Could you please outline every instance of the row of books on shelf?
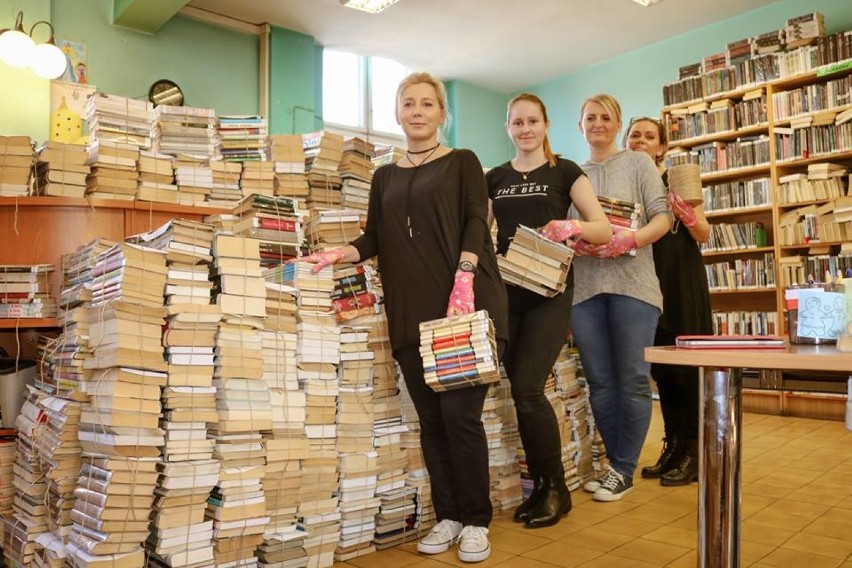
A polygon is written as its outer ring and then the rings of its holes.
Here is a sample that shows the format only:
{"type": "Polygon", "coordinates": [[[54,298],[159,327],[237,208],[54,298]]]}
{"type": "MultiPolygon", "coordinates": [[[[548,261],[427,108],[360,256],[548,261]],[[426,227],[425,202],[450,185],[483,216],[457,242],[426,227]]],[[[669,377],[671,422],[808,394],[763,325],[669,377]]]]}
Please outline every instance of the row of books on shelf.
{"type": "Polygon", "coordinates": [[[849,97],[849,93],[852,92],[852,74],[824,83],[816,83],[787,91],[773,92],[772,97],[773,117],[776,122],[800,115],[835,109],[840,114],[847,109],[852,102],[849,97]]]}
{"type": "Polygon", "coordinates": [[[830,124],[823,126],[811,126],[803,128],[781,127],[775,128],[774,141],[777,161],[791,161],[829,155],[836,153],[852,152],[852,122],[846,122],[842,124],[830,124]]]}
{"type": "Polygon", "coordinates": [[[704,265],[710,290],[716,291],[775,289],[775,258],[773,253],[766,253],[760,258],[742,258],[729,261],[704,265]]]}
{"type": "Polygon", "coordinates": [[[710,135],[728,132],[747,127],[768,126],[767,109],[765,92],[762,88],[746,92],[738,102],[728,98],[715,100],[711,102],[701,101],[685,107],[672,109],[665,115],[665,124],[669,142],[672,143],[710,135]]]}
{"type": "Polygon", "coordinates": [[[778,314],[774,311],[712,311],[713,335],[777,335],[780,331],[778,324],[778,314]]]}
{"type": "Polygon", "coordinates": [[[700,167],[702,174],[707,174],[742,168],[747,168],[768,165],[770,157],[770,140],[768,136],[763,135],[759,136],[742,137],[730,142],[724,142],[718,141],[700,145],[690,148],[674,147],[665,154],[665,162],[667,167],[690,163],[696,164],[700,167]]]}
{"type": "Polygon", "coordinates": [[[772,183],[769,177],[755,179],[741,180],[705,185],[702,190],[705,212],[710,213],[731,210],[753,208],[770,205],[772,201],[772,183]]]}
{"type": "Polygon", "coordinates": [[[852,197],[847,196],[835,199],[819,205],[812,204],[785,212],[780,216],[778,225],[777,238],[780,245],[796,245],[826,243],[838,243],[852,239],[852,197]]]}
{"type": "Polygon", "coordinates": [[[778,190],[778,203],[782,205],[816,201],[831,200],[848,195],[848,180],[847,169],[844,165],[829,163],[821,163],[819,164],[809,164],[807,173],[796,173],[779,177],[778,190]]]}
{"type": "Polygon", "coordinates": [[[779,263],[780,279],[780,286],[785,287],[804,284],[810,281],[814,281],[815,275],[847,275],[852,268],[852,245],[846,252],[842,251],[838,254],[794,255],[781,257],[779,263]]]}
{"type": "Polygon", "coordinates": [[[729,223],[715,223],[710,225],[710,234],[709,241],[700,245],[702,253],[731,251],[766,247],[768,243],[766,231],[762,223],[753,222],[729,223]]]}

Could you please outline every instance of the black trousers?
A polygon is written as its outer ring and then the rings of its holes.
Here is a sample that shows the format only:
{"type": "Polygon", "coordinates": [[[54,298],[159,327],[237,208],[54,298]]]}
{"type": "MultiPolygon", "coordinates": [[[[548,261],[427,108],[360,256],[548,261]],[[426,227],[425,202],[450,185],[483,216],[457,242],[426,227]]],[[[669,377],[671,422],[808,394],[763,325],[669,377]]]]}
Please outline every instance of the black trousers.
{"type": "Polygon", "coordinates": [[[503,362],[509,378],[517,414],[519,431],[531,476],[564,477],[559,427],[554,411],[544,393],[544,385],[569,332],[573,294],[571,288],[553,298],[548,298],[512,285],[507,287],[509,301],[509,343],[503,362]]]}
{"type": "MultiPolygon", "coordinates": [[[[672,365],[652,364],[651,369],[652,378],[656,381],[664,423],[665,438],[676,436],[689,440],[697,440],[699,423],[699,400],[700,376],[698,367],[672,365]]],[[[655,346],[674,345],[676,334],[658,328],[655,337],[655,346]]]]}
{"type": "MultiPolygon", "coordinates": [[[[394,357],[399,364],[409,393],[419,416],[421,445],[426,466],[430,475],[431,495],[438,522],[445,519],[459,521],[464,525],[488,527],[492,518],[487,437],[481,419],[488,386],[462,388],[437,394],[425,383],[422,359],[417,346],[394,350],[394,357]]],[[[504,342],[498,342],[498,349],[502,352],[504,342]]]]}

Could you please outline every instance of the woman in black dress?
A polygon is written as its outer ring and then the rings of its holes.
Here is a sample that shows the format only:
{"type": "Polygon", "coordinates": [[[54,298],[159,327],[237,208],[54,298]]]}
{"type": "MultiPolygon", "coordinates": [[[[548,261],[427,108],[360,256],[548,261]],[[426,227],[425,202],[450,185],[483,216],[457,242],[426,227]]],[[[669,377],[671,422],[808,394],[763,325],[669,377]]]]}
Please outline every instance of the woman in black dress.
{"type": "MultiPolygon", "coordinates": [[[[659,320],[655,336],[655,345],[674,345],[677,335],[712,334],[711,308],[707,278],[698,244],[709,240],[710,228],[701,205],[691,206],[670,190],[668,200],[676,220],[672,231],[653,244],[654,261],[663,297],[664,310],[659,320]]],[[[653,364],[650,371],[657,384],[664,423],[665,438],[661,455],[654,465],[643,468],[641,473],[644,478],[658,478],[663,486],[686,485],[697,479],[698,465],[699,373],[695,367],[653,364]]],[[[639,117],[631,120],[625,142],[629,149],[647,153],[658,166],[664,182],[668,188],[668,175],[662,159],[667,147],[665,130],[658,118],[639,117]]]]}
{"type": "Polygon", "coordinates": [[[400,367],[420,421],[422,450],[430,477],[432,498],[439,523],[418,544],[418,550],[429,555],[443,552],[459,541],[458,559],[469,563],[488,559],[491,550],[487,535],[492,513],[489,491],[488,447],[481,416],[488,385],[437,393],[425,384],[422,358],[419,353],[419,322],[486,309],[494,322],[499,350],[504,349],[508,335],[506,290],[501,280],[487,223],[488,196],[481,164],[472,151],[451,149],[441,145],[437,134],[446,117],[446,96],[443,84],[429,73],[415,73],[402,80],[397,92],[397,118],[406,136],[407,154],[396,164],[379,167],[372,180],[365,233],[346,247],[313,254],[303,259],[317,264],[313,270],[338,262],[358,262],[378,255],[393,354],[400,367]]]}

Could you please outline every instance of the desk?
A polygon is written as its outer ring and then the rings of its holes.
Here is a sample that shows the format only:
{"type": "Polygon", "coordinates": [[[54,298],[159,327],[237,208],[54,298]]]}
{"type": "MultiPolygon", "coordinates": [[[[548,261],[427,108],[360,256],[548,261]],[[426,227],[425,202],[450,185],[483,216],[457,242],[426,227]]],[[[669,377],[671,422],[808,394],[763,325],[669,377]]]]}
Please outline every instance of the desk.
{"type": "Polygon", "coordinates": [[[740,566],[741,416],[742,382],[741,373],[742,368],[852,372],[852,353],[839,353],[833,345],[792,345],[785,349],[748,350],[744,349],[680,349],[673,347],[650,347],[645,349],[645,360],[652,363],[696,366],[701,368],[699,444],[701,448],[699,459],[698,555],[700,568],[736,568],[740,566]]]}

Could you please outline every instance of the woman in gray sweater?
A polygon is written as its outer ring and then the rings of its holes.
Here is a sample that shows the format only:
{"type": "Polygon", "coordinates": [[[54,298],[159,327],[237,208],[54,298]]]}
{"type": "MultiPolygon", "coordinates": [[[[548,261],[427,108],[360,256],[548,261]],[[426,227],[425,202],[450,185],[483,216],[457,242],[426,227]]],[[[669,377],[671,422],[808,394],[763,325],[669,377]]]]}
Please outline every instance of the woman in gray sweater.
{"type": "Polygon", "coordinates": [[[599,197],[638,205],[639,215],[631,215],[628,208],[617,205],[609,216],[613,226],[613,237],[609,244],[596,246],[580,241],[574,246],[579,256],[574,259],[575,283],[572,329],[589,386],[592,410],[606,448],[609,464],[602,478],[587,483],[584,487],[598,501],[617,501],[633,489],[633,476],[650,422],[652,407],[649,379],[649,364],[644,361],[644,348],[653,345],[655,331],[662,308],[662,299],[650,245],[670,230],[671,222],[665,188],[652,160],[643,153],[617,149],[616,140],[622,124],[620,105],[613,96],[602,94],[589,97],[582,106],[579,127],[589,145],[590,160],[581,165],[599,197]]]}

